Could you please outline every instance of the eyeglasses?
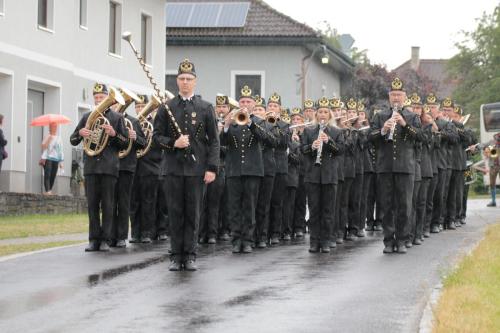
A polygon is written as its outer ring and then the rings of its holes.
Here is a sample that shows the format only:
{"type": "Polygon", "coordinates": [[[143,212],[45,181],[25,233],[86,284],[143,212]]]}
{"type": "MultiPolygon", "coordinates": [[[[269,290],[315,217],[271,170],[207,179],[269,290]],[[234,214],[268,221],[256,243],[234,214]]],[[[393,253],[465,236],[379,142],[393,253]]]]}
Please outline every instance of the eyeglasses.
{"type": "Polygon", "coordinates": [[[190,77],[178,77],[177,80],[182,81],[190,82],[194,80],[194,78],[190,77]]]}

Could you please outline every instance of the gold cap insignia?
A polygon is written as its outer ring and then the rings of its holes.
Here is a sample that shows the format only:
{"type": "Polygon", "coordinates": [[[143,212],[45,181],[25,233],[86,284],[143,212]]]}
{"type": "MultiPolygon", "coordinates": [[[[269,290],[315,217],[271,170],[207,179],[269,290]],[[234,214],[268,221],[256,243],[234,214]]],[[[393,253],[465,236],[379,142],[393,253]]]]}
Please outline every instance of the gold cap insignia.
{"type": "Polygon", "coordinates": [[[328,108],[330,107],[330,103],[329,99],[325,97],[321,97],[318,101],[318,107],[323,108],[328,108]]]}
{"type": "Polygon", "coordinates": [[[190,61],[190,60],[186,58],[186,59],[183,60],[180,65],[180,69],[182,73],[191,73],[193,69],[193,65],[190,61]]]}
{"type": "Polygon", "coordinates": [[[420,96],[416,93],[412,93],[410,97],[411,102],[412,104],[421,105],[421,100],[420,96]]]}
{"type": "Polygon", "coordinates": [[[251,97],[252,95],[252,91],[246,84],[241,90],[241,97],[251,97]]]}
{"type": "Polygon", "coordinates": [[[300,115],[302,111],[301,108],[297,107],[294,107],[291,112],[292,115],[300,115]]]}
{"type": "Polygon", "coordinates": [[[341,102],[340,98],[338,98],[334,97],[334,98],[330,100],[330,104],[332,108],[340,108],[341,106],[341,102]]]}
{"type": "Polygon", "coordinates": [[[227,96],[217,96],[216,99],[216,105],[225,105],[229,104],[228,101],[227,96]]]}
{"type": "Polygon", "coordinates": [[[309,108],[314,108],[314,101],[311,99],[306,99],[303,104],[304,104],[304,109],[309,108]]]}
{"type": "Polygon", "coordinates": [[[403,83],[400,78],[396,77],[397,78],[394,78],[391,84],[392,91],[393,90],[403,90],[403,83]]]}
{"type": "Polygon", "coordinates": [[[403,106],[407,107],[412,105],[412,103],[410,99],[408,98],[406,98],[403,104],[403,106]]]}
{"type": "Polygon", "coordinates": [[[456,113],[460,115],[462,115],[462,108],[460,106],[456,105],[455,105],[454,109],[454,113],[456,113]]]}
{"type": "Polygon", "coordinates": [[[357,102],[353,99],[355,98],[351,98],[347,101],[346,106],[347,104],[347,109],[350,110],[356,110],[357,106],[357,102]]]}
{"type": "Polygon", "coordinates": [[[357,111],[360,112],[364,112],[365,110],[365,106],[363,102],[362,101],[358,101],[357,106],[357,111]]]}
{"type": "Polygon", "coordinates": [[[450,97],[446,97],[442,102],[442,106],[445,107],[453,107],[453,102],[450,97]]]}
{"type": "Polygon", "coordinates": [[[281,105],[281,99],[280,95],[278,95],[275,91],[269,98],[269,102],[273,102],[281,105]]]}
{"type": "Polygon", "coordinates": [[[431,112],[430,108],[426,103],[423,107],[423,112],[425,113],[429,113],[431,112]]]}
{"type": "Polygon", "coordinates": [[[437,98],[435,94],[431,92],[426,98],[426,102],[428,105],[432,105],[437,104],[437,98]]]}
{"type": "Polygon", "coordinates": [[[265,108],[265,102],[264,98],[260,97],[262,96],[257,95],[256,94],[255,99],[256,106],[264,106],[265,108]]]}

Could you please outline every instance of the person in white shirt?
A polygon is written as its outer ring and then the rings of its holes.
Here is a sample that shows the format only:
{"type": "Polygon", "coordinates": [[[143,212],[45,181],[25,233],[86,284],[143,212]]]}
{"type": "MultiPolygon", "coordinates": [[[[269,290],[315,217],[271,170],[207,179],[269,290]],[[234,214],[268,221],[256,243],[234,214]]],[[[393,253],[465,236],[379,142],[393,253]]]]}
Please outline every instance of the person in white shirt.
{"type": "Polygon", "coordinates": [[[63,147],[61,139],[57,134],[58,127],[56,123],[51,123],[49,126],[49,133],[45,137],[42,142],[42,150],[43,150],[40,164],[44,167],[44,181],[45,195],[52,195],[52,188],[54,184],[57,173],[59,168],[63,168],[62,162],[64,158],[63,151],[63,147]]]}

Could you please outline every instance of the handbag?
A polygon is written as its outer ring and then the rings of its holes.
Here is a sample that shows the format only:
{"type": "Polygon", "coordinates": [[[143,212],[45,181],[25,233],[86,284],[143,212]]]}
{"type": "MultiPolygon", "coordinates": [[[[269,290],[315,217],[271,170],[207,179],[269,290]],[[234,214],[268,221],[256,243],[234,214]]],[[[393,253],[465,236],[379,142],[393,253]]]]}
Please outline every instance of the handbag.
{"type": "Polygon", "coordinates": [[[2,160],[4,160],[8,158],[8,153],[5,149],[5,147],[2,151],[2,160]]]}

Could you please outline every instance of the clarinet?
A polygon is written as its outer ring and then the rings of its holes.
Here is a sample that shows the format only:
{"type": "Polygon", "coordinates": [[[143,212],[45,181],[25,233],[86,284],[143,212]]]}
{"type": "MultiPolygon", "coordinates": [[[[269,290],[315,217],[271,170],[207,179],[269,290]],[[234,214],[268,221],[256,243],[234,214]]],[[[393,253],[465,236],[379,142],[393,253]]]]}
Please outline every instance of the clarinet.
{"type": "MultiPolygon", "coordinates": [[[[396,123],[394,123],[390,130],[389,135],[387,140],[389,141],[393,141],[394,132],[395,132],[396,123]]],[[[399,112],[398,105],[399,104],[394,104],[393,108],[392,109],[392,113],[391,118],[394,118],[397,113],[399,112]]]]}
{"type": "MultiPolygon", "coordinates": [[[[315,165],[321,165],[321,158],[323,146],[323,142],[321,139],[320,145],[317,151],[316,162],[315,160],[315,165]]],[[[326,126],[325,121],[323,120],[321,120],[320,125],[318,136],[318,138],[323,133],[326,126]]]]}

